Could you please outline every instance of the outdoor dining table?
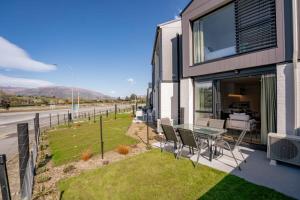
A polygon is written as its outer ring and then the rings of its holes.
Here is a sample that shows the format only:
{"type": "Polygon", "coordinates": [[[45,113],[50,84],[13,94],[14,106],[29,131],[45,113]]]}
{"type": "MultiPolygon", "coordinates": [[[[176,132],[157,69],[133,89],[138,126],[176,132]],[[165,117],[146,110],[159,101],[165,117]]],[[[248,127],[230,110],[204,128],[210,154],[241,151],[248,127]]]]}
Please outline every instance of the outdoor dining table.
{"type": "Polygon", "coordinates": [[[208,141],[209,159],[211,161],[212,161],[213,155],[213,145],[212,141],[214,140],[223,134],[227,132],[227,130],[225,129],[214,128],[205,126],[201,126],[192,124],[178,124],[180,125],[175,125],[173,126],[175,130],[179,129],[179,128],[183,129],[187,129],[193,131],[196,138],[200,138],[207,137],[208,141]]]}

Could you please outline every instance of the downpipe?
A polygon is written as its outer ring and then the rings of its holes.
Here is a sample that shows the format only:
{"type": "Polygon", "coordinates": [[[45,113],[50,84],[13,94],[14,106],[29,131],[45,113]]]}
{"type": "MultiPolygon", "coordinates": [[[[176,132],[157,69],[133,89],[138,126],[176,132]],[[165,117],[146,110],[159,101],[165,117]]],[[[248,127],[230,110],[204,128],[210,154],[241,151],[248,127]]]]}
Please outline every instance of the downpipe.
{"type": "Polygon", "coordinates": [[[297,71],[299,70],[297,65],[298,59],[298,50],[299,52],[298,45],[298,15],[297,6],[298,0],[292,0],[293,20],[293,64],[294,84],[294,110],[295,108],[294,117],[294,134],[297,135],[300,133],[299,127],[300,129],[299,120],[300,122],[299,116],[300,114],[299,109],[300,105],[298,105],[298,98],[299,89],[300,89],[298,85],[299,72],[297,71]]]}

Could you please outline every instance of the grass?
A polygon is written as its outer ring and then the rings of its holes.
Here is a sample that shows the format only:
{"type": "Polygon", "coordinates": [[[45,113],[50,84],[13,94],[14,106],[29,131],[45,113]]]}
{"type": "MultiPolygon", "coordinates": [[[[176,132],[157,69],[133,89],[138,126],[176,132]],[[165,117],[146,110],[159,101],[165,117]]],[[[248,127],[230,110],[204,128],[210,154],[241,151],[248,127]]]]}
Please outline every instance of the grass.
{"type": "MultiPolygon", "coordinates": [[[[70,128],[66,126],[62,125],[55,130],[49,132],[48,138],[53,160],[55,165],[61,165],[73,161],[80,160],[82,153],[88,149],[90,149],[93,155],[100,153],[100,134],[99,117],[94,124],[93,119],[89,122],[83,122],[79,124],[73,124],[70,128]]],[[[131,115],[127,114],[118,114],[116,120],[114,119],[114,115],[111,115],[107,118],[103,116],[103,129],[104,151],[105,152],[116,149],[120,145],[128,145],[137,143],[137,140],[130,137],[125,134],[129,127],[132,121],[131,115]]]]}
{"type": "Polygon", "coordinates": [[[156,199],[170,199],[174,200],[189,199],[252,199],[290,199],[287,197],[271,189],[250,183],[238,177],[221,172],[205,166],[199,165],[196,169],[188,159],[175,160],[173,155],[169,153],[162,153],[157,149],[109,165],[98,169],[83,173],[76,177],[60,181],[58,186],[62,193],[62,199],[156,199]]]}

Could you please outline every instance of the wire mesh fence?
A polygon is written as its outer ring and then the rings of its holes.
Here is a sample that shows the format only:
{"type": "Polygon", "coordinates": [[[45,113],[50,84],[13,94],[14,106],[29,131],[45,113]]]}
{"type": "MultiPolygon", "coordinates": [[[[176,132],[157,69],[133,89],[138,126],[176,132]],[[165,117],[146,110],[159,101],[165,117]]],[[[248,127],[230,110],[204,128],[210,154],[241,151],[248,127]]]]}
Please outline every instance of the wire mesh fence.
{"type": "MultiPolygon", "coordinates": [[[[117,116],[116,113],[133,112],[131,105],[124,105],[119,107],[116,105],[109,108],[103,109],[95,109],[88,111],[77,112],[71,113],[53,113],[47,117],[44,116],[42,117],[37,113],[34,119],[26,122],[28,123],[21,123],[17,125],[18,140],[19,164],[19,172],[20,186],[19,195],[21,199],[31,199],[32,195],[35,171],[37,160],[41,130],[46,130],[50,128],[57,128],[55,127],[70,125],[75,122],[87,121],[94,122],[94,123],[99,122],[101,116],[108,118],[110,112],[112,117],[112,118],[117,116]],[[30,137],[30,130],[33,130],[34,137],[30,137]]],[[[2,198],[5,200],[11,198],[3,198],[3,194],[9,194],[10,196],[9,190],[2,190],[5,188],[9,188],[9,186],[7,185],[3,187],[2,184],[3,180],[1,178],[5,176],[1,174],[0,181],[1,185],[1,189],[2,198]]],[[[7,174],[7,171],[0,162],[0,173],[2,172],[7,174]]],[[[95,141],[95,144],[88,144],[98,148],[99,142],[95,141]]],[[[71,151],[74,149],[68,149],[71,151]]]]}

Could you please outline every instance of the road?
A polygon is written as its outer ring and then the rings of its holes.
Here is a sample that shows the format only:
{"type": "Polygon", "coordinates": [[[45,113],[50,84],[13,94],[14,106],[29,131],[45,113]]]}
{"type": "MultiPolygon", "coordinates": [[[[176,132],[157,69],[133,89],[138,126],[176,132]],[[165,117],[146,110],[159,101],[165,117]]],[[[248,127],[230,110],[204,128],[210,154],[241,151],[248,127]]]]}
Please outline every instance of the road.
{"type": "MultiPolygon", "coordinates": [[[[35,111],[22,112],[0,113],[0,154],[6,154],[9,159],[18,152],[17,145],[18,147],[17,134],[17,123],[29,123],[30,138],[33,139],[33,120],[35,116],[35,113],[39,112],[40,118],[40,127],[45,128],[50,126],[50,114],[51,116],[51,125],[56,125],[59,119],[60,123],[64,123],[64,118],[67,119],[68,109],[61,109],[57,110],[35,111]]],[[[115,106],[104,106],[102,107],[86,107],[80,108],[80,114],[86,113],[90,113],[92,116],[95,108],[96,113],[104,112],[107,110],[113,111],[115,106]]],[[[122,109],[127,107],[128,108],[132,106],[127,105],[119,105],[118,108],[122,109]]]]}

